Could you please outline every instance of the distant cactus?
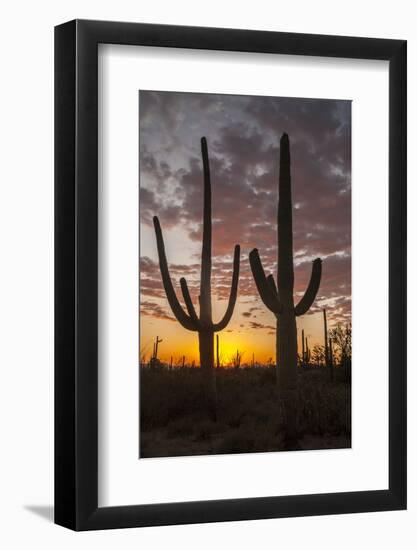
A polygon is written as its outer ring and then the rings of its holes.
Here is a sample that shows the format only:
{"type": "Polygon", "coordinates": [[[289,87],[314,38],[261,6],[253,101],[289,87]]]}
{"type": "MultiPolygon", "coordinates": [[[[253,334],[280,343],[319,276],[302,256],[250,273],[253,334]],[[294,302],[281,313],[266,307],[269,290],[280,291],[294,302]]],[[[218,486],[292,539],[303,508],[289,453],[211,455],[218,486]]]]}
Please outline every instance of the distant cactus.
{"type": "Polygon", "coordinates": [[[186,313],[178,300],[170,277],[161,227],[157,216],[153,218],[157,242],[160,269],[165,292],[172,311],[179,323],[188,330],[198,332],[199,339],[200,365],[206,376],[207,406],[212,417],[216,418],[216,383],[214,365],[214,333],[221,331],[227,326],[233,313],[236,302],[239,276],[240,246],[236,245],[234,250],[233,271],[231,288],[228,305],[223,318],[220,322],[214,323],[212,319],[212,302],[211,298],[212,240],[211,191],[210,173],[206,138],[202,137],[201,144],[204,179],[203,233],[199,305],[199,317],[194,307],[185,278],[180,279],[181,288],[187,311],[186,313]]]}
{"type": "Polygon", "coordinates": [[[163,340],[161,339],[157,336],[153,345],[153,352],[152,356],[150,360],[150,367],[155,367],[160,366],[160,362],[158,358],[158,351],[159,345],[163,340]]]}
{"type": "Polygon", "coordinates": [[[305,349],[306,347],[305,356],[305,362],[307,366],[308,364],[309,366],[310,362],[311,355],[308,343],[308,339],[306,336],[305,341],[305,349]]]}
{"type": "Polygon", "coordinates": [[[284,132],[280,141],[280,164],[278,210],[277,222],[278,240],[278,254],[277,285],[272,274],[266,277],[257,248],[253,249],[249,256],[252,272],[260,297],[267,308],[275,314],[277,321],[277,380],[282,400],[287,403],[295,398],[292,392],[297,388],[297,344],[296,317],[305,314],[314,302],[319,288],[321,277],[321,259],[314,260],[309,284],[303,297],[295,307],[293,294],[294,286],[293,246],[292,209],[292,200],[290,166],[290,147],[288,135],[284,132]]]}
{"type": "Polygon", "coordinates": [[[235,355],[233,356],[232,361],[233,366],[235,369],[239,369],[241,365],[242,355],[242,353],[237,350],[235,355]]]}
{"type": "Polygon", "coordinates": [[[329,340],[330,340],[331,343],[331,340],[328,335],[327,322],[326,311],[327,310],[323,309],[324,332],[325,358],[325,365],[328,367],[330,375],[330,380],[333,381],[334,379],[334,373],[332,353],[330,352],[329,345],[329,340]]]}
{"type": "Polygon", "coordinates": [[[302,331],[302,348],[301,363],[303,366],[307,366],[310,362],[310,355],[311,357],[310,350],[308,344],[308,338],[304,336],[304,328],[302,331]]]}
{"type": "Polygon", "coordinates": [[[328,342],[328,341],[327,320],[325,307],[324,309],[323,307],[323,312],[324,332],[324,337],[325,357],[325,363],[327,367],[329,361],[328,342]]]}
{"type": "Polygon", "coordinates": [[[331,368],[334,369],[333,349],[333,342],[331,337],[329,337],[329,361],[331,365],[331,368]]]}

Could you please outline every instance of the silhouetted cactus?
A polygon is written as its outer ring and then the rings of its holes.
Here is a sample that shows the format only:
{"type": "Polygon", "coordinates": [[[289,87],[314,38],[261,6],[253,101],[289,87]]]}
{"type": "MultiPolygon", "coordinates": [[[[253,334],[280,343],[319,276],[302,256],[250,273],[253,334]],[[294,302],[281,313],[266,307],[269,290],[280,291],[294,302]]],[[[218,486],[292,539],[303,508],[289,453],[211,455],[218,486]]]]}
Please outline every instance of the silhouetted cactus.
{"type": "Polygon", "coordinates": [[[325,361],[326,367],[329,363],[329,359],[328,344],[328,339],[327,322],[326,311],[324,307],[323,309],[323,313],[324,331],[324,337],[325,357],[325,361]]]}
{"type": "Polygon", "coordinates": [[[308,340],[307,336],[304,335],[304,328],[302,331],[302,350],[301,361],[302,365],[307,366],[310,362],[311,353],[308,344],[308,340]]]}
{"type": "Polygon", "coordinates": [[[212,417],[216,418],[216,386],[214,364],[214,333],[221,331],[227,326],[231,318],[236,301],[239,275],[240,246],[236,245],[234,251],[232,284],[227,308],[223,318],[220,322],[214,323],[212,319],[212,303],[211,299],[212,239],[211,192],[210,172],[206,139],[202,137],[201,142],[204,182],[203,232],[200,287],[199,304],[199,316],[198,316],[191,299],[187,283],[184,277],[180,279],[181,288],[187,311],[185,311],[178,300],[170,276],[166,256],[162,232],[158,218],[155,216],[153,220],[155,229],[161,275],[166,295],[171,308],[176,318],[183,327],[189,330],[198,332],[199,340],[200,364],[206,375],[207,406],[212,417]]]}
{"type": "Polygon", "coordinates": [[[160,362],[158,358],[158,349],[159,345],[163,340],[158,337],[160,336],[157,336],[154,344],[153,345],[153,353],[150,362],[150,367],[156,367],[160,365],[160,362]]]}
{"type": "Polygon", "coordinates": [[[235,355],[233,356],[232,361],[233,366],[235,369],[239,369],[241,365],[242,355],[242,353],[237,350],[235,355]]]}
{"type": "Polygon", "coordinates": [[[332,339],[333,338],[329,337],[329,360],[331,364],[331,368],[333,369],[334,368],[333,351],[333,344],[332,339]]]}
{"type": "MultiPolygon", "coordinates": [[[[280,164],[278,210],[277,222],[278,240],[278,254],[277,285],[272,274],[266,277],[257,248],[253,249],[249,256],[252,272],[260,297],[267,308],[275,314],[277,321],[277,379],[284,405],[294,398],[293,392],[297,385],[297,344],[296,317],[305,314],[314,302],[321,281],[321,259],[314,260],[309,284],[303,297],[295,307],[293,293],[294,287],[293,242],[291,177],[290,170],[290,147],[288,135],[284,132],[280,141],[280,164]]],[[[287,413],[287,423],[290,420],[287,413]]]]}
{"type": "Polygon", "coordinates": [[[330,380],[333,381],[334,379],[334,373],[332,355],[330,352],[329,347],[329,339],[328,335],[327,322],[326,311],[327,310],[323,309],[324,331],[325,353],[325,365],[328,367],[330,375],[330,380]]]}
{"type": "Polygon", "coordinates": [[[304,329],[302,329],[302,347],[301,362],[303,366],[305,362],[305,346],[304,333],[304,329]]]}

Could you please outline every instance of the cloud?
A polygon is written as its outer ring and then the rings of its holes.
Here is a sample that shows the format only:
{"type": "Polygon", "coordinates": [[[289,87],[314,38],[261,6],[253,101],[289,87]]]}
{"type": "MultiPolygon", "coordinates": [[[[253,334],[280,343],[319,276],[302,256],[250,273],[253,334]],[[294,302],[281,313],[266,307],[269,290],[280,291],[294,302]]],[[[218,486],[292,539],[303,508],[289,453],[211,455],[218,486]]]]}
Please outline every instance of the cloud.
{"type": "Polygon", "coordinates": [[[174,317],[168,314],[164,307],[161,306],[155,302],[147,301],[141,301],[140,305],[141,309],[141,314],[144,315],[154,317],[158,319],[168,320],[171,321],[175,321],[174,317]]]}
{"type": "MultiPolygon", "coordinates": [[[[212,187],[213,270],[212,291],[216,299],[227,300],[230,290],[234,244],[241,244],[241,270],[239,284],[239,299],[255,298],[257,294],[248,260],[251,248],[258,247],[266,271],[276,276],[277,246],[277,188],[279,172],[279,137],[285,131],[289,133],[291,145],[295,274],[295,292],[298,299],[308,286],[312,258],[323,257],[323,275],[318,298],[322,302],[338,296],[344,296],[346,301],[334,305],[334,319],[345,319],[350,315],[351,223],[351,127],[350,101],[257,97],[159,92],[140,92],[140,215],[142,225],[152,228],[152,216],[158,215],[165,235],[180,228],[188,242],[178,243],[180,247],[194,246],[193,256],[178,264],[170,264],[171,275],[178,291],[178,278],[186,276],[194,301],[199,296],[200,256],[195,254],[195,246],[199,249],[202,236],[203,183],[200,138],[205,135],[208,141],[212,187]]],[[[154,258],[141,258],[141,291],[144,296],[164,297],[158,266],[154,258]]],[[[248,309],[242,313],[244,318],[251,319],[252,312],[248,309]]]]}
{"type": "Polygon", "coordinates": [[[253,329],[257,329],[268,330],[275,334],[275,331],[276,327],[272,325],[269,325],[257,322],[251,321],[249,323],[250,328],[253,329]]]}
{"type": "Polygon", "coordinates": [[[248,318],[252,316],[254,312],[261,310],[261,308],[257,306],[253,306],[255,307],[250,307],[249,310],[246,311],[242,313],[243,316],[248,318]]]}

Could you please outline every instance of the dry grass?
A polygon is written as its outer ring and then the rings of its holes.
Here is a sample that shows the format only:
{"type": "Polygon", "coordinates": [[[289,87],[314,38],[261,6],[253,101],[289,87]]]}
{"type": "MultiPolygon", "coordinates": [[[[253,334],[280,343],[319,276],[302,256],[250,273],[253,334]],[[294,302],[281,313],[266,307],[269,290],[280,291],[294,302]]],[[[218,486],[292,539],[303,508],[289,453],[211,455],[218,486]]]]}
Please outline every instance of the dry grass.
{"type": "MultiPolygon", "coordinates": [[[[250,452],[263,452],[283,450],[283,420],[277,396],[275,369],[266,367],[261,368],[220,369],[216,372],[218,395],[218,422],[209,421],[201,405],[204,401],[201,373],[199,368],[158,369],[141,369],[141,408],[140,415],[141,437],[141,457],[172,456],[250,452]]],[[[326,369],[321,368],[299,372],[298,409],[298,449],[346,448],[351,446],[350,427],[350,385],[341,369],[336,369],[335,382],[330,382],[326,369]]]]}

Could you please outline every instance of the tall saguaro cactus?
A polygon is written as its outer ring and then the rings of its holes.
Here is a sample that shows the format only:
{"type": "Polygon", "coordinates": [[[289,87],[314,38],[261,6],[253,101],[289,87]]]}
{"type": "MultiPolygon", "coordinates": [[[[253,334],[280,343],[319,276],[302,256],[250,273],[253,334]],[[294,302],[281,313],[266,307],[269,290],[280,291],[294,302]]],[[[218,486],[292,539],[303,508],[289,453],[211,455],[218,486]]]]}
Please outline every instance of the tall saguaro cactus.
{"type": "Polygon", "coordinates": [[[327,321],[326,310],[327,309],[323,308],[323,312],[324,332],[324,336],[325,356],[325,365],[327,366],[329,365],[329,361],[328,342],[328,338],[327,321]]]}
{"type": "Polygon", "coordinates": [[[275,314],[277,321],[277,380],[284,399],[293,399],[291,392],[296,389],[297,381],[297,344],[296,317],[305,314],[314,302],[319,288],[321,277],[321,259],[314,260],[309,284],[304,295],[297,305],[294,305],[293,231],[292,224],[292,201],[290,163],[290,146],[288,134],[284,133],[280,141],[280,164],[277,226],[278,234],[278,254],[277,285],[272,274],[266,277],[259,254],[258,249],[253,249],[249,256],[252,272],[260,297],[267,308],[275,314]]]}
{"type": "Polygon", "coordinates": [[[332,381],[334,380],[334,376],[333,361],[331,349],[331,339],[328,335],[327,322],[326,309],[323,309],[324,330],[325,352],[325,365],[329,370],[330,380],[332,381]]]}
{"type": "Polygon", "coordinates": [[[222,320],[217,323],[213,323],[212,314],[211,279],[212,261],[212,226],[211,203],[211,182],[206,138],[201,138],[201,146],[203,165],[204,193],[203,216],[203,229],[199,307],[199,316],[192,302],[187,283],[184,277],[180,279],[181,288],[187,311],[184,310],[177,297],[171,279],[167,262],[163,237],[158,217],[153,217],[162,280],[167,298],[173,313],[178,321],[184,328],[198,333],[199,341],[200,365],[206,376],[207,406],[212,417],[216,417],[216,386],[214,364],[214,333],[219,332],[227,326],[233,313],[237,296],[240,256],[240,246],[236,245],[234,250],[233,271],[231,287],[228,305],[222,320]]]}

